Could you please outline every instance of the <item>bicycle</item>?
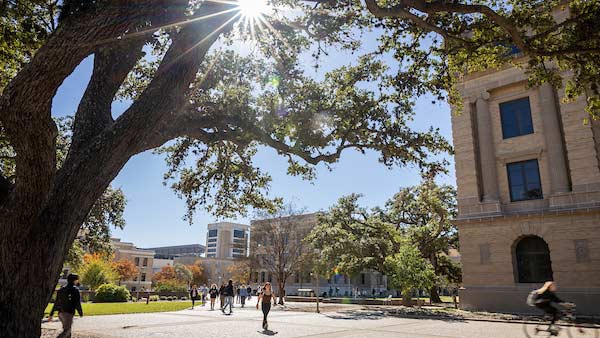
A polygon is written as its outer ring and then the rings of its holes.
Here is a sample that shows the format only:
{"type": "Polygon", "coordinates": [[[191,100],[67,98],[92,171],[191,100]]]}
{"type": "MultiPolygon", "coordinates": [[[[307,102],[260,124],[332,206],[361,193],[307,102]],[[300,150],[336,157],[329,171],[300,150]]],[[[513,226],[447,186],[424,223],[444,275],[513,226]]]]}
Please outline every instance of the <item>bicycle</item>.
{"type": "Polygon", "coordinates": [[[561,325],[558,322],[551,326],[549,322],[550,318],[545,315],[546,322],[533,325],[528,323],[524,323],[523,329],[527,338],[554,337],[585,338],[600,338],[600,328],[592,324],[581,323],[581,322],[577,320],[575,313],[576,307],[574,303],[560,303],[561,308],[562,320],[567,323],[561,325]]]}

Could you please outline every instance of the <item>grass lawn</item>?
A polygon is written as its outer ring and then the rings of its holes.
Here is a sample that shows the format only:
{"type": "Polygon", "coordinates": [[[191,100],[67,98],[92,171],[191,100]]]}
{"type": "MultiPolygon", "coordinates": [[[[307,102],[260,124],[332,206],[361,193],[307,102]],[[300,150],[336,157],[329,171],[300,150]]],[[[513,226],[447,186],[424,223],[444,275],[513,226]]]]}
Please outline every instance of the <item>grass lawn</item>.
{"type": "MultiPolygon", "coordinates": [[[[132,303],[134,302],[122,303],[83,303],[82,305],[84,316],[104,315],[115,314],[145,313],[156,312],[162,312],[183,310],[192,306],[191,301],[161,301],[157,302],[151,302],[147,304],[144,302],[132,303]]],[[[45,316],[47,316],[52,308],[53,304],[49,304],[45,311],[45,316]]]]}

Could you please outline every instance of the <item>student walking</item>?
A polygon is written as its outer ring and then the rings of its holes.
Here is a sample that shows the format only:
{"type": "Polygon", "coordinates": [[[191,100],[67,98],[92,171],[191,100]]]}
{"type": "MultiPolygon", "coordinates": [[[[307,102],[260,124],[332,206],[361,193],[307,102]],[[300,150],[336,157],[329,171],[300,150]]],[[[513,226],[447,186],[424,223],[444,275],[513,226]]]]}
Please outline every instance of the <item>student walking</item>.
{"type": "Polygon", "coordinates": [[[219,292],[220,302],[220,306],[221,310],[223,310],[225,298],[225,286],[223,283],[220,287],[219,292]]]}
{"type": "Polygon", "coordinates": [[[225,304],[222,309],[222,312],[225,313],[225,309],[229,306],[229,314],[232,314],[232,310],[235,293],[234,286],[233,287],[233,282],[230,278],[227,285],[224,290],[225,296],[225,304]]]}
{"type": "Polygon", "coordinates": [[[209,289],[205,286],[207,285],[203,285],[201,290],[202,298],[202,306],[204,306],[206,302],[206,298],[208,290],[209,289]]]}
{"type": "Polygon", "coordinates": [[[247,288],[247,300],[250,300],[252,295],[252,289],[250,285],[248,285],[247,288]]]}
{"type": "Polygon", "coordinates": [[[241,300],[240,295],[240,291],[241,289],[239,285],[236,289],[236,303],[240,304],[241,303],[240,298],[241,300]]]}
{"type": "Polygon", "coordinates": [[[214,310],[214,306],[215,304],[216,298],[219,294],[219,291],[216,284],[212,284],[210,290],[209,289],[210,301],[211,311],[214,310]]]}
{"type": "Polygon", "coordinates": [[[273,301],[273,305],[275,305],[275,296],[272,290],[271,282],[267,282],[264,287],[263,291],[258,297],[256,308],[258,309],[260,303],[262,303],[263,321],[262,326],[264,330],[268,330],[268,326],[267,317],[270,311],[271,307],[271,301],[273,301]]]}
{"type": "Polygon", "coordinates": [[[239,288],[240,294],[240,301],[242,309],[244,307],[246,298],[248,294],[245,285],[242,285],[240,289],[239,288]]]}
{"type": "Polygon", "coordinates": [[[57,291],[56,301],[48,317],[48,321],[52,321],[53,315],[55,311],[58,311],[58,317],[62,324],[63,330],[61,334],[56,338],[71,338],[71,329],[75,312],[76,310],[81,317],[83,317],[83,313],[80,300],[80,294],[77,287],[79,284],[79,276],[75,274],[69,274],[67,278],[68,284],[57,291]]]}
{"type": "Polygon", "coordinates": [[[197,285],[193,285],[191,289],[190,290],[190,297],[192,301],[192,309],[194,309],[195,303],[195,302],[198,298],[199,294],[199,289],[198,291],[197,285]]]}

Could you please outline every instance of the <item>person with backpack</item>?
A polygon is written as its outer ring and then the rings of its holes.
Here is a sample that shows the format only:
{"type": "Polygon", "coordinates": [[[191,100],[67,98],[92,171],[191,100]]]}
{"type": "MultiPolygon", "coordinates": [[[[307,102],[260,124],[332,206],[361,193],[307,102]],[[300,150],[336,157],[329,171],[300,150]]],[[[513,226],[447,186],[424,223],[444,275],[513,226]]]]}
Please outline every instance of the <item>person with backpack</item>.
{"type": "Polygon", "coordinates": [[[239,289],[240,295],[240,299],[241,307],[244,308],[245,304],[246,298],[248,295],[247,289],[245,285],[242,285],[239,289]]]}
{"type": "Polygon", "coordinates": [[[548,281],[539,289],[535,290],[530,293],[527,299],[527,305],[538,307],[537,308],[544,311],[547,315],[551,317],[550,332],[555,336],[558,332],[554,327],[555,322],[559,319],[560,315],[560,311],[551,303],[564,303],[556,294],[557,288],[556,284],[552,281],[548,281]]]}
{"type": "Polygon", "coordinates": [[[248,285],[247,288],[247,300],[250,300],[252,295],[252,289],[250,285],[248,285]]]}
{"type": "Polygon", "coordinates": [[[57,291],[56,300],[48,317],[48,321],[52,321],[54,312],[58,310],[58,317],[62,324],[63,330],[61,334],[56,338],[71,338],[71,332],[73,320],[76,310],[81,318],[83,316],[83,312],[80,299],[80,293],[77,287],[79,284],[79,276],[76,274],[69,274],[67,278],[68,284],[57,291]]]}

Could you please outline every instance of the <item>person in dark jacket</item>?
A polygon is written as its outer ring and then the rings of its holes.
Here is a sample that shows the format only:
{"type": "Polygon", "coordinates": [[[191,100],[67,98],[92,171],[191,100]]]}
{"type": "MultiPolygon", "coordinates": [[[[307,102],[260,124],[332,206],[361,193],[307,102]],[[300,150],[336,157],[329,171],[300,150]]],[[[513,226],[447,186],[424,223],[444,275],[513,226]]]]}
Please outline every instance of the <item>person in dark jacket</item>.
{"type": "Polygon", "coordinates": [[[191,289],[190,290],[190,297],[192,301],[192,309],[194,309],[195,303],[199,296],[199,291],[197,287],[197,285],[193,285],[191,289]]]}
{"type": "Polygon", "coordinates": [[[231,279],[228,281],[228,285],[224,288],[225,300],[225,304],[222,309],[222,312],[225,313],[225,309],[229,306],[229,312],[231,315],[232,311],[233,304],[235,293],[235,291],[233,286],[233,282],[231,279]]]}
{"type": "Polygon", "coordinates": [[[560,317],[560,311],[551,303],[563,303],[563,301],[556,295],[557,287],[555,283],[551,281],[547,281],[542,288],[536,290],[537,296],[535,299],[535,306],[543,311],[552,318],[550,328],[552,329],[555,323],[560,317]]]}
{"type": "Polygon", "coordinates": [[[48,321],[52,321],[53,315],[55,311],[58,311],[58,317],[62,324],[63,330],[61,334],[56,338],[71,338],[71,330],[75,311],[77,311],[80,317],[83,317],[83,313],[80,299],[81,299],[79,291],[77,287],[79,284],[79,276],[75,274],[69,274],[67,278],[68,284],[57,291],[57,297],[52,309],[48,317],[48,321]]]}

